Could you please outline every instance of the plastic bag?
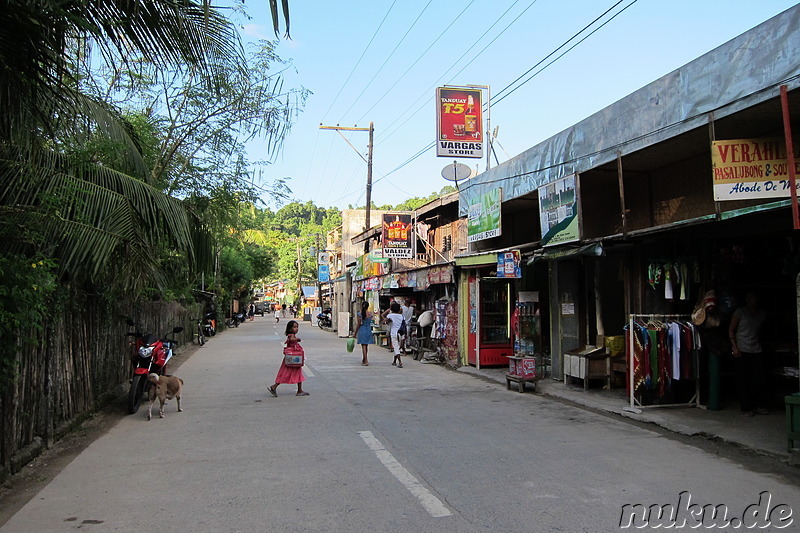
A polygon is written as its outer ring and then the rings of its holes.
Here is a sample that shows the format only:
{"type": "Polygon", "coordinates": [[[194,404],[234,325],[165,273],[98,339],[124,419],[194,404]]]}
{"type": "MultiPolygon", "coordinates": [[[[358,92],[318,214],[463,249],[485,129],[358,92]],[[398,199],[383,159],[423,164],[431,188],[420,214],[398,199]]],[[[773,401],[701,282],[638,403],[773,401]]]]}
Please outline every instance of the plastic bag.
{"type": "Polygon", "coordinates": [[[356,339],[352,337],[347,339],[347,345],[346,343],[347,351],[347,352],[352,353],[354,350],[355,344],[356,339]]]}

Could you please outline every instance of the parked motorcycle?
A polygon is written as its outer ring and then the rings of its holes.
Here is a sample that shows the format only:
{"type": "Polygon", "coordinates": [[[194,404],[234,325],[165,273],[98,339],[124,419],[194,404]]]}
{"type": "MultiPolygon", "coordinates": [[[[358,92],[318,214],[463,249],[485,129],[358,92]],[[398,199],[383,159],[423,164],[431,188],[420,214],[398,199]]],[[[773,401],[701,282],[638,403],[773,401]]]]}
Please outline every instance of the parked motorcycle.
{"type": "Polygon", "coordinates": [[[226,322],[226,326],[230,328],[233,327],[237,327],[245,320],[245,316],[243,312],[238,312],[232,314],[230,318],[228,318],[226,322]]]}
{"type": "Polygon", "coordinates": [[[204,331],[206,336],[215,336],[216,332],[216,321],[214,313],[210,312],[205,314],[204,321],[204,331]]]}
{"type": "MultiPolygon", "coordinates": [[[[137,341],[139,347],[136,353],[136,360],[134,364],[134,373],[129,392],[127,405],[130,414],[136,413],[140,406],[148,386],[147,377],[149,373],[156,373],[164,376],[166,366],[173,354],[173,348],[177,345],[177,341],[166,337],[166,333],[162,338],[158,338],[151,334],[142,334],[137,341]]],[[[184,327],[178,326],[172,329],[173,334],[182,332],[184,327]]]]}
{"type": "Polygon", "coordinates": [[[320,313],[316,316],[319,328],[321,329],[326,328],[332,328],[332,319],[331,314],[332,310],[331,308],[327,308],[320,313]]]}

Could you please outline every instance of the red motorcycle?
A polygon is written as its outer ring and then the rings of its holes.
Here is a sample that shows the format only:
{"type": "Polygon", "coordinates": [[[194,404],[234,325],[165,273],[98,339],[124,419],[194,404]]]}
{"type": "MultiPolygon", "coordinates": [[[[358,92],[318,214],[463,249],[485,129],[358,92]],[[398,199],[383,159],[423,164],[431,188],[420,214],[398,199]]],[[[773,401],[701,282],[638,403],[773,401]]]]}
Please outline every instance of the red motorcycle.
{"type": "MultiPolygon", "coordinates": [[[[134,345],[135,351],[132,362],[133,366],[133,376],[130,387],[127,403],[129,414],[137,413],[148,387],[147,377],[149,373],[164,375],[166,366],[173,354],[173,348],[177,345],[177,341],[166,337],[166,333],[162,338],[158,338],[151,334],[141,334],[136,326],[136,331],[130,335],[136,338],[134,345]]],[[[184,330],[179,326],[174,328],[171,333],[178,333],[184,330]]],[[[135,326],[134,322],[128,321],[129,325],[135,326]]]]}

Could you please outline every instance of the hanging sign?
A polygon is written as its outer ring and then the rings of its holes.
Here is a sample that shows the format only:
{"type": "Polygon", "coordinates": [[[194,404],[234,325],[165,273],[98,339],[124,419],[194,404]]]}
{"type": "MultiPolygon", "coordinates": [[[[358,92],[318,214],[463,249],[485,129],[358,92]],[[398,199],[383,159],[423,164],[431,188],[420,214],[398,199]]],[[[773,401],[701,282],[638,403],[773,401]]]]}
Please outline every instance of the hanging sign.
{"type": "MultiPolygon", "coordinates": [[[[762,138],[760,139],[742,139],[711,141],[712,165],[714,196],[715,201],[722,201],[767,198],[787,198],[791,196],[789,181],[789,170],[784,139],[774,138],[762,138]]],[[[796,162],[796,172],[800,173],[800,162],[796,162]]]]}
{"type": "Polygon", "coordinates": [[[481,101],[482,93],[481,89],[453,88],[439,87],[436,91],[437,115],[437,156],[446,157],[482,158],[484,154],[484,144],[482,106],[481,101]]]}
{"type": "Polygon", "coordinates": [[[412,213],[389,213],[383,215],[382,236],[383,256],[387,258],[413,258],[414,242],[414,233],[412,225],[412,213]]]}
{"type": "Polygon", "coordinates": [[[512,278],[520,278],[522,277],[520,265],[520,254],[519,250],[498,253],[497,277],[512,278]]]}
{"type": "Polygon", "coordinates": [[[498,188],[490,191],[479,196],[476,203],[469,206],[468,215],[468,243],[491,238],[501,235],[501,216],[502,188],[498,188]]]}
{"type": "Polygon", "coordinates": [[[318,267],[318,282],[330,282],[330,276],[329,265],[325,264],[319,264],[318,267]]]}
{"type": "Polygon", "coordinates": [[[580,234],[576,185],[576,175],[571,175],[538,188],[540,219],[542,238],[541,242],[542,246],[554,245],[577,241],[580,239],[580,234]]]}

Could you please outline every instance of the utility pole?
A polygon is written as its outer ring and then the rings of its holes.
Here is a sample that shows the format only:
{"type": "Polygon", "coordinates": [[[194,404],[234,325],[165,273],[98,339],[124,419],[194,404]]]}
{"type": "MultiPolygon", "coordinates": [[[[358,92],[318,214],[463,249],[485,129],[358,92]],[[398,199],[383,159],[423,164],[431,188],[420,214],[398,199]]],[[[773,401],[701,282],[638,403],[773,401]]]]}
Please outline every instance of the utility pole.
{"type": "Polygon", "coordinates": [[[374,129],[373,122],[370,121],[369,128],[347,127],[342,127],[338,125],[334,126],[324,126],[320,124],[319,129],[334,130],[338,132],[342,137],[356,152],[367,164],[366,206],[365,226],[364,231],[368,230],[371,226],[370,216],[371,204],[372,172],[373,150],[373,141],[374,129]],[[368,155],[366,159],[350,142],[340,131],[369,131],[368,155]]]}
{"type": "Polygon", "coordinates": [[[325,308],[322,304],[322,297],[320,275],[320,264],[319,260],[320,254],[320,234],[315,232],[316,240],[316,255],[315,259],[317,276],[317,281],[316,281],[318,301],[320,305],[320,307],[325,308]]]}

